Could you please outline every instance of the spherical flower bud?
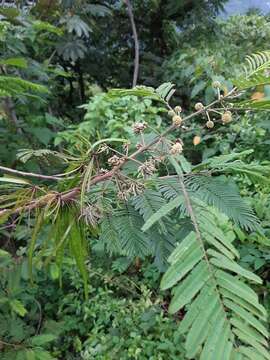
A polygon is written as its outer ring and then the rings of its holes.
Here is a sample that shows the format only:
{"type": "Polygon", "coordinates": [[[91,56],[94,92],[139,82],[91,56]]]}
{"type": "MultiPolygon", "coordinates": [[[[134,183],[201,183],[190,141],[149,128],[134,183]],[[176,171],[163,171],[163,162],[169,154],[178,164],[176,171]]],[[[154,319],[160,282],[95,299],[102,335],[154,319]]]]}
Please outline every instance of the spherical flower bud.
{"type": "Polygon", "coordinates": [[[147,127],[147,125],[143,122],[138,122],[139,123],[135,123],[133,126],[133,132],[136,134],[143,132],[147,127]]]}
{"type": "Polygon", "coordinates": [[[199,102],[195,104],[195,110],[198,111],[203,110],[204,109],[204,105],[200,102],[199,102]]]}
{"type": "Polygon", "coordinates": [[[193,142],[194,146],[195,146],[199,145],[201,141],[201,137],[197,135],[195,137],[194,135],[193,142]]]}
{"type": "Polygon", "coordinates": [[[229,111],[225,111],[222,115],[222,123],[225,124],[226,124],[232,121],[232,113],[229,111]]]}
{"type": "Polygon", "coordinates": [[[176,143],[172,145],[170,150],[170,154],[174,155],[181,154],[183,150],[183,146],[182,146],[181,142],[177,141],[176,143]]]}
{"type": "Polygon", "coordinates": [[[206,124],[206,127],[210,129],[214,127],[214,122],[212,120],[208,120],[206,124]]]}
{"type": "Polygon", "coordinates": [[[173,110],[169,110],[168,113],[169,116],[172,117],[175,115],[176,115],[174,111],[173,110]]]}
{"type": "Polygon", "coordinates": [[[212,87],[215,88],[221,88],[221,83],[219,81],[215,81],[212,83],[212,87]]]}
{"type": "Polygon", "coordinates": [[[181,126],[181,125],[183,121],[181,117],[182,116],[175,115],[172,120],[173,124],[174,125],[178,127],[181,126]]]}
{"type": "Polygon", "coordinates": [[[178,113],[182,112],[182,110],[181,106],[176,106],[174,109],[175,112],[178,113]]]}

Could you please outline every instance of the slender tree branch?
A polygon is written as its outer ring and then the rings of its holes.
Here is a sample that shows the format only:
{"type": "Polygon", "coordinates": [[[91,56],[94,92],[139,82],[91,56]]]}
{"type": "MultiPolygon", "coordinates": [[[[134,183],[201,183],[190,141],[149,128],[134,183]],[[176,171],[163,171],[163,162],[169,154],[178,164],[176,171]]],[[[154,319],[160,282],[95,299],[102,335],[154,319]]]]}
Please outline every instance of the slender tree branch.
{"type": "Polygon", "coordinates": [[[58,180],[56,181],[62,180],[62,179],[56,176],[50,175],[46,175],[38,174],[30,172],[26,172],[12,169],[7,167],[0,166],[0,171],[4,171],[3,172],[12,174],[21,176],[34,177],[39,179],[52,180],[58,180]]]}
{"type": "Polygon", "coordinates": [[[132,85],[134,88],[137,84],[138,77],[139,71],[139,43],[137,31],[133,13],[132,4],[131,6],[130,0],[125,0],[126,6],[127,4],[127,9],[128,15],[130,19],[132,30],[134,41],[135,51],[134,66],[133,81],[132,85]]]}
{"type": "Polygon", "coordinates": [[[9,120],[13,125],[17,133],[21,135],[22,134],[22,130],[19,125],[19,123],[16,112],[14,106],[14,104],[11,98],[12,97],[5,97],[3,101],[3,109],[9,120]]]}

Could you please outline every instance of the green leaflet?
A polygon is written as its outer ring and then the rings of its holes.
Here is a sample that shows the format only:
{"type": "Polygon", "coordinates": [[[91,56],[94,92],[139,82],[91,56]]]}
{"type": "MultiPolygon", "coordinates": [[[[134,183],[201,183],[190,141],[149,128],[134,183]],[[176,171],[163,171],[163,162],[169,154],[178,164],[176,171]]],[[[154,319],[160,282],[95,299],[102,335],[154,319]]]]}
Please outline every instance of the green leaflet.
{"type": "Polygon", "coordinates": [[[200,293],[196,298],[191,304],[184,318],[180,323],[179,328],[179,333],[182,334],[186,333],[205,306],[215,294],[214,288],[208,284],[206,284],[203,288],[200,293]]]}
{"type": "Polygon", "coordinates": [[[177,245],[173,252],[171,254],[168,259],[168,263],[173,264],[177,261],[188,251],[190,246],[196,244],[196,236],[194,232],[190,232],[184,239],[181,243],[177,245]]]}
{"type": "Polygon", "coordinates": [[[234,260],[235,256],[228,250],[227,250],[225,246],[224,246],[213,237],[209,234],[204,234],[204,237],[207,242],[211,245],[212,245],[224,255],[229,258],[229,259],[234,260]]]}
{"type": "Polygon", "coordinates": [[[248,286],[233,276],[224,272],[225,271],[218,270],[216,273],[217,280],[217,284],[221,287],[227,290],[228,290],[227,296],[231,296],[235,295],[234,300],[237,296],[241,300],[249,303],[258,310],[263,317],[267,316],[266,310],[264,309],[262,305],[259,304],[257,294],[248,286]]]}
{"type": "Polygon", "coordinates": [[[192,325],[192,326],[186,337],[185,347],[187,352],[187,357],[191,359],[195,356],[199,349],[201,345],[209,335],[209,329],[213,326],[215,326],[215,320],[219,317],[222,310],[221,305],[219,302],[218,296],[213,296],[210,301],[206,304],[204,304],[204,307],[192,325]]]}
{"type": "Polygon", "coordinates": [[[183,198],[182,196],[178,196],[178,197],[161,207],[161,208],[146,221],[142,228],[143,233],[144,232],[148,230],[149,228],[163,217],[167,215],[169,212],[178,207],[183,203],[183,198]]]}
{"type": "Polygon", "coordinates": [[[265,360],[265,358],[257,353],[254,349],[249,347],[245,347],[241,346],[240,348],[239,346],[239,351],[249,359],[252,360],[265,360]]]}
{"type": "Polygon", "coordinates": [[[204,256],[202,249],[195,243],[195,244],[190,246],[189,251],[191,251],[187,255],[182,257],[176,262],[172,265],[164,275],[162,279],[161,286],[163,290],[170,288],[183,278],[204,256]]]}
{"type": "Polygon", "coordinates": [[[229,260],[225,256],[221,255],[213,250],[212,251],[211,249],[207,251],[209,255],[213,256],[215,256],[210,259],[210,263],[220,268],[226,269],[230,271],[234,272],[242,276],[259,284],[261,284],[262,280],[257,276],[251,272],[243,268],[233,261],[229,260]]]}
{"type": "Polygon", "coordinates": [[[230,309],[251,325],[258,331],[267,338],[268,338],[268,333],[264,326],[252,315],[242,308],[236,304],[229,300],[225,299],[224,302],[225,306],[229,308],[230,309]]]}
{"type": "Polygon", "coordinates": [[[215,323],[215,326],[212,326],[211,330],[204,347],[202,352],[200,356],[200,360],[222,359],[222,356],[224,352],[224,349],[228,340],[228,338],[230,330],[229,324],[227,323],[223,313],[220,313],[218,318],[215,323]]]}
{"type": "Polygon", "coordinates": [[[70,249],[71,253],[75,260],[83,280],[84,288],[85,298],[88,299],[88,273],[87,268],[85,263],[86,259],[87,251],[84,236],[81,229],[79,224],[75,223],[72,227],[69,234],[69,239],[70,249]]]}
{"type": "Polygon", "coordinates": [[[224,246],[237,258],[239,258],[239,254],[237,250],[232,244],[231,242],[226,239],[226,237],[222,231],[218,228],[213,226],[213,224],[209,220],[207,224],[204,222],[205,220],[204,221],[200,221],[200,229],[210,236],[214,237],[224,246]]]}
{"type": "Polygon", "coordinates": [[[234,318],[234,317],[230,319],[230,323],[236,328],[237,328],[250,337],[251,337],[256,341],[267,347],[268,345],[266,339],[258,332],[252,327],[243,320],[244,319],[238,318],[234,318]]]}
{"type": "Polygon", "coordinates": [[[28,255],[29,271],[29,276],[31,280],[32,282],[33,280],[33,276],[32,272],[33,264],[33,256],[37,239],[38,233],[39,233],[44,222],[44,211],[41,211],[39,214],[37,213],[35,225],[33,230],[31,239],[28,251],[28,255]]]}
{"type": "Polygon", "coordinates": [[[260,344],[247,334],[238,329],[233,329],[234,332],[238,337],[240,339],[245,343],[251,346],[258,351],[258,353],[267,359],[270,359],[270,356],[268,351],[260,344]]]}
{"type": "Polygon", "coordinates": [[[258,299],[254,304],[250,304],[246,299],[232,293],[224,288],[220,287],[220,292],[224,298],[230,299],[231,300],[237,304],[244,308],[254,315],[261,319],[263,321],[267,320],[266,319],[266,317],[263,313],[261,309],[262,305],[258,304],[258,299]],[[259,307],[259,311],[258,309],[259,307]]]}
{"type": "Polygon", "coordinates": [[[169,312],[174,313],[176,312],[192,300],[193,298],[201,289],[210,276],[209,272],[207,268],[207,264],[202,260],[187,277],[186,277],[184,281],[180,283],[177,287],[173,289],[173,297],[169,307],[169,312]]]}

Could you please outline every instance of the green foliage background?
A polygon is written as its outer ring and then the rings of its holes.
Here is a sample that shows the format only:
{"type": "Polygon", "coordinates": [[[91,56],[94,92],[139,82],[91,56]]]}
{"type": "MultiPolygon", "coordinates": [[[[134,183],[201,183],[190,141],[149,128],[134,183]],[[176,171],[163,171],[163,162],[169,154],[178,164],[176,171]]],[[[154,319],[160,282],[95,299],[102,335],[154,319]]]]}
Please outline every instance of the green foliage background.
{"type": "MultiPolygon", "coordinates": [[[[37,219],[22,215],[18,222],[0,223],[0,357],[7,360],[92,359],[175,359],[198,359],[197,344],[185,340],[181,325],[191,306],[182,311],[178,306],[179,299],[166,290],[180,280],[173,272],[167,272],[159,289],[161,277],[169,267],[168,258],[193,228],[184,206],[173,206],[182,194],[175,180],[148,181],[147,190],[122,203],[109,185],[104,191],[104,198],[99,197],[100,189],[88,188],[87,176],[84,181],[84,197],[78,207],[93,202],[103,214],[91,209],[87,230],[82,230],[80,221],[73,226],[78,208],[69,206],[57,210],[57,219],[52,228],[50,221],[42,222],[43,212],[35,214],[37,219]],[[62,245],[69,242],[69,252],[62,245]]],[[[147,122],[150,128],[145,140],[152,141],[156,131],[163,130],[172,123],[163,106],[153,98],[139,96],[129,90],[114,94],[110,88],[127,88],[131,86],[133,67],[133,40],[125,4],[120,1],[83,1],[41,1],[26,12],[19,8],[0,8],[0,165],[24,171],[52,174],[68,171],[75,171],[88,161],[89,149],[102,139],[113,138],[114,149],[122,152],[122,141],[129,140],[133,148],[140,138],[131,130],[134,122],[147,122]]],[[[262,277],[262,282],[252,286],[268,313],[263,319],[267,328],[270,308],[269,287],[270,242],[269,209],[269,121],[267,112],[258,112],[258,108],[269,107],[269,79],[246,91],[245,108],[257,107],[254,112],[240,109],[231,124],[211,129],[199,128],[206,120],[200,116],[189,123],[190,130],[181,136],[185,144],[183,155],[178,159],[186,176],[184,183],[199,212],[202,201],[225,238],[234,245],[229,250],[240,255],[239,263],[247,272],[262,277]],[[202,141],[195,147],[192,142],[194,135],[199,135],[202,141]],[[212,177],[202,176],[200,171],[210,171],[212,177]]],[[[217,95],[211,84],[216,80],[230,90],[234,79],[239,78],[239,87],[250,87],[241,76],[246,55],[269,49],[270,19],[255,12],[223,19],[215,17],[225,1],[136,1],[132,3],[140,44],[140,61],[139,84],[155,87],[167,81],[177,85],[171,105],[180,105],[189,114],[198,100],[208,105],[217,95]]],[[[12,198],[10,184],[0,184],[1,208],[8,202],[19,206],[26,196],[15,177],[16,195],[12,198]]],[[[239,355],[239,359],[267,359],[263,352],[239,355]]],[[[135,176],[137,168],[127,163],[124,169],[124,175],[135,176]]],[[[79,181],[75,178],[65,185],[59,185],[61,192],[79,181]]],[[[110,149],[105,149],[101,162],[103,166],[110,149]]],[[[168,170],[160,165],[159,173],[162,177],[168,170]]],[[[48,191],[53,190],[52,184],[45,182],[48,191]]],[[[165,165],[171,171],[175,169],[170,163],[165,165]]],[[[93,170],[89,164],[88,175],[93,170]]],[[[178,136],[171,135],[172,142],[178,136]]]]}

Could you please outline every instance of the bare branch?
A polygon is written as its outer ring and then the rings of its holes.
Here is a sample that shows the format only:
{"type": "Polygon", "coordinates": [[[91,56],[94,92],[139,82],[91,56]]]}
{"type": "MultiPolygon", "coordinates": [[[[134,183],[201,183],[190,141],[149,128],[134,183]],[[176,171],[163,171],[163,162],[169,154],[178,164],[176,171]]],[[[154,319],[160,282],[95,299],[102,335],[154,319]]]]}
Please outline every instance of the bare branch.
{"type": "Polygon", "coordinates": [[[137,83],[139,71],[139,43],[137,31],[133,13],[132,6],[130,2],[130,0],[125,0],[125,2],[127,6],[127,11],[130,19],[132,30],[134,41],[135,51],[134,66],[133,81],[132,85],[134,88],[137,84],[137,83]]]}
{"type": "Polygon", "coordinates": [[[6,167],[0,166],[0,171],[2,171],[6,173],[10,173],[16,175],[30,177],[34,177],[39,179],[52,180],[58,180],[56,181],[63,180],[61,178],[56,176],[50,175],[46,175],[38,174],[30,172],[26,172],[13,169],[6,167]]]}

